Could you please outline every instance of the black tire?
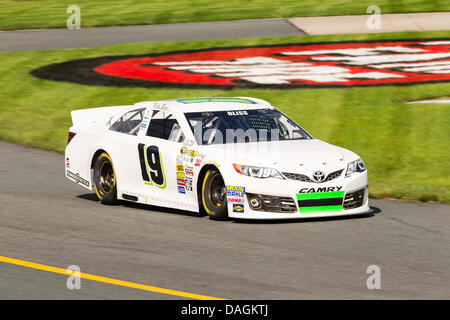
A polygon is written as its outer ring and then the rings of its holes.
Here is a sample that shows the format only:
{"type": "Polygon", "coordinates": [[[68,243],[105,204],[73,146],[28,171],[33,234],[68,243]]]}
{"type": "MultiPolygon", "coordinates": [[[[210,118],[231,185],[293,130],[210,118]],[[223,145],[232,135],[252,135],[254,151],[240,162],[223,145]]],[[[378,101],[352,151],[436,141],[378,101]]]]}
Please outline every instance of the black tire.
{"type": "Polygon", "coordinates": [[[224,220],[228,219],[227,201],[226,194],[225,184],[223,178],[220,173],[217,169],[209,169],[206,173],[203,180],[201,192],[202,192],[202,201],[203,207],[208,215],[213,220],[224,220]]]}
{"type": "Polygon", "coordinates": [[[112,161],[110,157],[107,153],[101,153],[95,161],[93,179],[94,189],[97,196],[101,203],[106,204],[115,204],[117,201],[117,197],[116,178],[114,169],[112,161]]]}

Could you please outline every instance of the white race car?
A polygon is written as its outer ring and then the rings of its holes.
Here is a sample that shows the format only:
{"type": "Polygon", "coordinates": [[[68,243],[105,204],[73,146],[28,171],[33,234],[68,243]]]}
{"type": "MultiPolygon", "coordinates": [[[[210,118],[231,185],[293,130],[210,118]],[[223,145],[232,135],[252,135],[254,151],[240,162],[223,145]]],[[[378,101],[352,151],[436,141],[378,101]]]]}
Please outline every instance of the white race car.
{"type": "Polygon", "coordinates": [[[285,219],[351,215],[369,212],[367,171],[362,160],[355,153],[313,138],[292,120],[264,100],[244,97],[232,98],[200,98],[141,102],[133,105],[77,110],[71,112],[73,124],[69,131],[68,143],[65,152],[65,173],[69,179],[95,192],[102,203],[109,204],[121,199],[140,203],[186,210],[208,215],[213,219],[221,220],[229,218],[258,219],[285,219]]]}

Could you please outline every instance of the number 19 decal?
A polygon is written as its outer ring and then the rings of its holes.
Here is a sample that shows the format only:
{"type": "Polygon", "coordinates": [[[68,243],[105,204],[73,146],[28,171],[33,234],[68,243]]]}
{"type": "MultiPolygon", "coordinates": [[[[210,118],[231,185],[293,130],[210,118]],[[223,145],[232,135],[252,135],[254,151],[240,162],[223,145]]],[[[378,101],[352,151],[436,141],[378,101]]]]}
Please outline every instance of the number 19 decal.
{"type": "Polygon", "coordinates": [[[164,189],[166,186],[166,181],[162,162],[161,155],[157,146],[147,146],[141,143],[138,146],[138,147],[142,177],[145,184],[151,185],[155,184],[158,188],[164,189]]]}

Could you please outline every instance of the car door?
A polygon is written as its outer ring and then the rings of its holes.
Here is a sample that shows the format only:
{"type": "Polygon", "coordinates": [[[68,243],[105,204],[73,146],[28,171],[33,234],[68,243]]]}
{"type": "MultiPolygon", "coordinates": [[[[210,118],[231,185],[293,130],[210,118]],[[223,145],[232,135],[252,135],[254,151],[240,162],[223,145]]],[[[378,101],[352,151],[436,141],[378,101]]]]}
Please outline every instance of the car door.
{"type": "Polygon", "coordinates": [[[179,122],[171,111],[166,109],[153,107],[148,109],[138,135],[137,149],[141,174],[139,192],[146,195],[146,202],[150,204],[183,209],[192,209],[197,207],[189,193],[192,189],[186,191],[186,178],[183,166],[177,163],[177,157],[182,149],[185,136],[180,127],[179,122]]]}
{"type": "Polygon", "coordinates": [[[141,107],[126,112],[110,125],[106,132],[108,139],[104,139],[104,148],[110,155],[112,159],[117,179],[118,197],[121,198],[123,194],[132,194],[136,187],[136,180],[140,177],[139,160],[137,157],[137,150],[136,145],[137,141],[137,137],[144,119],[145,107],[141,107]]]}

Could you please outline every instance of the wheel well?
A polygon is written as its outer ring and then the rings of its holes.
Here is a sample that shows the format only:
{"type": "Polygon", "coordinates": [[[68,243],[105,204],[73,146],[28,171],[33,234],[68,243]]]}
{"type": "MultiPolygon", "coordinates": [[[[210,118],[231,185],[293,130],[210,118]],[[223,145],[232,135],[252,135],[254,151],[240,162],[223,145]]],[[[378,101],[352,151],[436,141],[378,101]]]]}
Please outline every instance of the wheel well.
{"type": "Polygon", "coordinates": [[[103,153],[108,153],[105,150],[101,149],[100,149],[96,151],[93,156],[91,160],[90,170],[91,169],[93,169],[95,164],[95,162],[99,155],[103,153]]]}
{"type": "Polygon", "coordinates": [[[207,171],[211,169],[215,169],[219,171],[220,172],[218,168],[215,165],[211,164],[207,164],[200,170],[197,182],[197,194],[199,209],[200,213],[206,214],[206,213],[203,207],[202,196],[202,187],[203,181],[207,171]]]}
{"type": "Polygon", "coordinates": [[[92,184],[93,184],[94,176],[93,170],[95,165],[96,159],[98,158],[100,154],[105,153],[107,152],[102,149],[98,149],[94,154],[91,160],[90,171],[90,175],[92,184]]]}

